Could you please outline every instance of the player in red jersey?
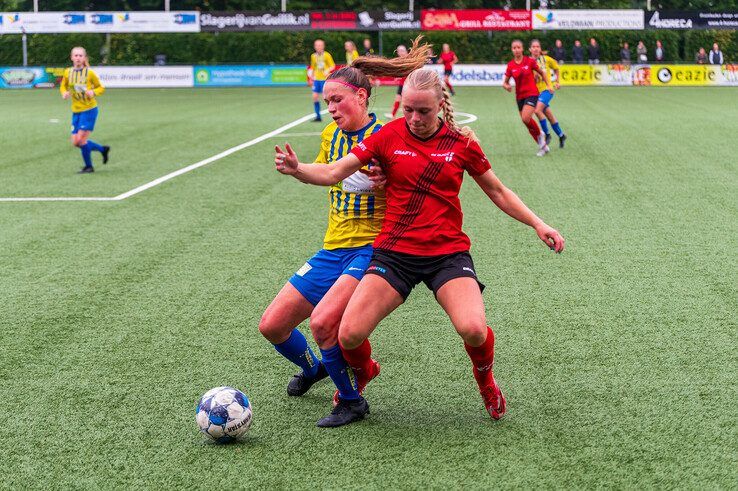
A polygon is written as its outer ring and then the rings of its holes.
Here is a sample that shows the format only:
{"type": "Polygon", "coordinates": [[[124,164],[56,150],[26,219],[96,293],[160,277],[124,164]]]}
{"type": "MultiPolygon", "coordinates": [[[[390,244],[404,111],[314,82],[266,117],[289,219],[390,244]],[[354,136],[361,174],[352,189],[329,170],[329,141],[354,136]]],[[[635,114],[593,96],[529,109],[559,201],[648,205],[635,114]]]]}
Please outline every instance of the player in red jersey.
{"type": "MultiPolygon", "coordinates": [[[[401,78],[398,85],[397,92],[391,113],[387,115],[393,119],[395,118],[400,105],[401,100],[401,96],[405,78],[401,78]]],[[[402,57],[407,56],[408,52],[406,45],[397,45],[396,51],[397,57],[402,57]]]]}
{"type": "Polygon", "coordinates": [[[513,89],[509,78],[514,78],[517,103],[522,122],[527,127],[529,132],[539,146],[538,156],[543,156],[550,151],[545,141],[545,136],[541,131],[536,121],[532,118],[538,101],[539,91],[536,85],[535,72],[547,83],[547,88],[553,93],[550,80],[540,68],[535,60],[524,55],[522,41],[514,40],[511,45],[513,59],[508,63],[503,84],[503,88],[509,92],[513,89]]]}
{"type": "Polygon", "coordinates": [[[290,146],[284,151],[276,147],[275,165],[278,171],[308,183],[326,185],[340,181],[373,159],[380,161],[387,178],[386,190],[387,208],[382,228],[374,243],[375,250],[369,267],[350,300],[339,327],[339,344],[361,387],[375,376],[368,338],[380,321],[403,303],[414,286],[423,282],[432,290],[462,339],[473,366],[473,372],[486,408],[493,420],[501,418],[507,409],[505,399],[493,376],[494,334],[486,322],[482,291],[484,287],[478,280],[470,253],[470,240],[462,230],[462,215],[459,194],[464,172],[469,173],[494,203],[508,215],[532,227],[543,242],[557,253],[564,250],[564,238],[534,214],[515,193],[504,186],[496,176],[470,127],[459,128],[455,121],[452,104],[437,73],[429,70],[416,70],[407,77],[403,94],[404,120],[394,120],[352,149],[351,153],[330,165],[301,164],[290,146]]]}
{"type": "Polygon", "coordinates": [[[444,65],[444,82],[450,91],[451,95],[455,95],[455,92],[450,82],[450,77],[453,72],[453,65],[459,62],[457,55],[450,48],[449,44],[445,43],[442,46],[442,52],[438,59],[438,63],[444,65]]]}

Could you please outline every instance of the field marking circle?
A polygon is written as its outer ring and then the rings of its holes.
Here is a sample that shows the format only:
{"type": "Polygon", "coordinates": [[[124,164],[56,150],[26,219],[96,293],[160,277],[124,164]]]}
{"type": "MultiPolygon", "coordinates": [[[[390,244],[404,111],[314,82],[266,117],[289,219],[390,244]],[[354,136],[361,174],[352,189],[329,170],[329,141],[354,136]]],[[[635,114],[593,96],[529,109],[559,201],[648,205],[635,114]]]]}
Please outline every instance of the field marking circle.
{"type": "Polygon", "coordinates": [[[463,116],[467,118],[468,119],[464,119],[456,121],[458,125],[472,123],[478,120],[478,118],[476,115],[469,113],[457,111],[455,111],[455,115],[458,116],[463,116]]]}

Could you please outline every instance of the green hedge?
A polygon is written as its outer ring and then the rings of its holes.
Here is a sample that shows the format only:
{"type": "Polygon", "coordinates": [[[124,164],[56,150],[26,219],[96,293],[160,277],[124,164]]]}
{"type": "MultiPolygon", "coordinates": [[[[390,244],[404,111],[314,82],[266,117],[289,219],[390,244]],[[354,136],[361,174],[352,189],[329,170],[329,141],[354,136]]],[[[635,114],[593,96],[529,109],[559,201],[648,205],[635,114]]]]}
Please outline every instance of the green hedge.
{"type": "MultiPolygon", "coordinates": [[[[145,65],[153,63],[154,54],[165,53],[170,64],[260,63],[269,62],[307,63],[316,33],[307,31],[291,32],[208,33],[188,34],[112,34],[107,63],[113,65],[145,65]]],[[[526,42],[535,37],[539,38],[546,49],[553,47],[555,39],[562,39],[569,57],[574,39],[580,39],[585,47],[590,37],[595,37],[600,44],[603,62],[618,60],[620,47],[623,41],[628,41],[634,54],[637,42],[643,39],[649,50],[649,59],[653,60],[653,52],[657,38],[662,41],[669,60],[692,62],[698,47],[704,47],[708,52],[714,40],[719,42],[727,60],[738,61],[738,33],[729,30],[659,31],[565,31],[545,33],[541,32],[425,32],[425,36],[440,49],[440,43],[449,42],[463,63],[499,63],[510,59],[509,45],[512,39],[519,38],[526,42]]],[[[105,45],[105,35],[95,34],[45,35],[28,35],[29,53],[29,65],[67,65],[71,47],[81,45],[86,47],[94,65],[101,62],[101,50],[105,45]]],[[[340,64],[343,59],[343,41],[351,38],[359,45],[364,37],[370,37],[378,47],[378,33],[340,32],[325,32],[320,34],[326,41],[328,49],[340,64]]],[[[0,65],[17,65],[22,62],[21,39],[19,35],[0,36],[0,65]]],[[[390,54],[398,43],[407,44],[418,33],[407,31],[383,32],[384,55],[390,54]]]]}

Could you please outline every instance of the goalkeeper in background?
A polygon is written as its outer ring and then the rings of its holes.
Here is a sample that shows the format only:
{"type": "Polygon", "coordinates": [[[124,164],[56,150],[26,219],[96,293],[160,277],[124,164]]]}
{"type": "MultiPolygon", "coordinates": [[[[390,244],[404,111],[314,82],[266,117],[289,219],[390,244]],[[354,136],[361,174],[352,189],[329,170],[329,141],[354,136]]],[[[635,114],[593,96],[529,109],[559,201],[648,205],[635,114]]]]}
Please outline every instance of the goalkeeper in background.
{"type": "Polygon", "coordinates": [[[308,78],[312,80],[312,95],[314,107],[316,115],[315,122],[322,121],[320,110],[320,100],[323,96],[323,87],[328,76],[335,69],[335,63],[330,53],[325,51],[325,42],[321,39],[315,39],[314,44],[315,53],[311,54],[310,63],[310,67],[308,71],[308,78]]]}
{"type": "Polygon", "coordinates": [[[65,69],[60,88],[63,99],[72,99],[72,130],[71,143],[80,149],[85,166],[78,172],[82,174],[94,172],[92,160],[92,151],[101,152],[104,164],[108,162],[110,147],[101,145],[88,139],[94,128],[98,114],[96,97],[102,94],[105,90],[98,77],[89,67],[89,63],[86,51],[83,47],[74,47],[71,52],[72,67],[65,69]]]}

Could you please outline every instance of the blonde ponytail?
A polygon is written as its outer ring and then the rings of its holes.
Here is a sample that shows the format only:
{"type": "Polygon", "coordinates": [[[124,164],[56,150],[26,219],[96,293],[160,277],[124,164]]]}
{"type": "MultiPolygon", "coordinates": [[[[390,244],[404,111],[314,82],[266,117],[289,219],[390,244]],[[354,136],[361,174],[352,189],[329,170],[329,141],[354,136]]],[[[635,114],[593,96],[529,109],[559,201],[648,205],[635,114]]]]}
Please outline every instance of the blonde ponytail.
{"type": "Polygon", "coordinates": [[[356,59],[351,66],[358,69],[368,76],[379,77],[404,77],[416,70],[423,67],[427,62],[432,53],[432,45],[427,43],[420,44],[423,39],[423,35],[419,35],[414,41],[410,50],[406,56],[398,57],[390,59],[376,56],[363,56],[356,59]]]}

